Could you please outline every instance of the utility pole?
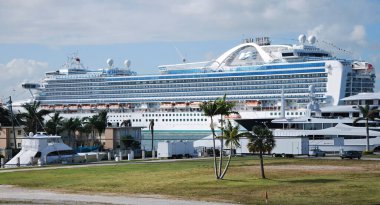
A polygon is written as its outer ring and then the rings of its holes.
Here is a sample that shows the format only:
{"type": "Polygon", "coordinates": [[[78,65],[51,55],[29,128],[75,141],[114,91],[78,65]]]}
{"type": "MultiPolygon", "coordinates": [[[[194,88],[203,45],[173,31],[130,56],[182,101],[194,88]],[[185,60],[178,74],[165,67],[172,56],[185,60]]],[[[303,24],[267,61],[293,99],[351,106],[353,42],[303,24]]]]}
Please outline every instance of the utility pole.
{"type": "Polygon", "coordinates": [[[17,144],[15,131],[14,122],[14,115],[12,107],[12,103],[11,96],[9,96],[8,107],[10,112],[11,118],[12,129],[14,142],[14,147],[15,149],[14,150],[18,149],[17,148],[17,144]]]}

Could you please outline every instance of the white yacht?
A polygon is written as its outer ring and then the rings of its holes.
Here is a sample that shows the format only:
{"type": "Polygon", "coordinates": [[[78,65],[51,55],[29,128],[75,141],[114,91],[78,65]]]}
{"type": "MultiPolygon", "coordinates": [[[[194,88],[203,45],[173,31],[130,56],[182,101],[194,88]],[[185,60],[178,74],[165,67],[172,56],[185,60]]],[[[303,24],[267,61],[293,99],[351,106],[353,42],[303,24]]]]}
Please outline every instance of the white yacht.
{"type": "Polygon", "coordinates": [[[7,167],[30,166],[39,164],[43,165],[47,164],[66,163],[76,163],[83,162],[87,159],[87,162],[96,160],[96,157],[103,157],[106,155],[102,152],[100,156],[96,156],[97,153],[92,152],[90,153],[76,153],[72,148],[65,144],[63,142],[60,136],[50,136],[43,134],[35,134],[31,133],[30,135],[22,140],[20,152],[4,165],[7,167]]]}
{"type": "Polygon", "coordinates": [[[308,87],[313,84],[315,91],[315,97],[321,106],[338,105],[341,98],[350,96],[362,92],[373,92],[374,86],[375,74],[373,66],[368,62],[351,59],[343,59],[333,56],[331,52],[319,48],[318,43],[315,36],[300,35],[298,43],[293,45],[285,44],[273,45],[268,37],[248,39],[224,53],[216,59],[210,61],[159,66],[160,75],[138,75],[131,69],[129,60],[124,61],[126,68],[116,68],[113,64],[113,60],[109,58],[107,67],[93,70],[85,69],[78,57],[70,58],[63,68],[47,73],[40,83],[24,83],[23,87],[30,90],[33,96],[33,100],[39,101],[43,109],[61,112],[64,117],[87,117],[95,114],[102,110],[108,110],[108,123],[119,124],[126,120],[130,120],[134,126],[143,126],[148,127],[150,120],[154,120],[156,131],[209,131],[209,119],[205,117],[199,107],[202,102],[216,99],[226,94],[228,101],[233,101],[237,103],[235,110],[241,114],[231,118],[240,118],[239,123],[246,127],[254,120],[271,120],[280,117],[280,105],[279,100],[284,89],[286,117],[298,117],[305,116],[308,102],[308,87]]]}
{"type": "MultiPolygon", "coordinates": [[[[324,151],[334,152],[344,150],[351,150],[364,151],[366,148],[366,127],[364,127],[364,121],[359,121],[355,126],[353,122],[356,118],[361,117],[359,106],[368,104],[372,107],[380,107],[380,93],[360,93],[360,94],[348,97],[342,99],[345,105],[327,107],[325,108],[311,110],[310,115],[297,118],[282,118],[273,120],[271,124],[273,130],[273,134],[278,137],[303,137],[307,136],[309,139],[309,146],[316,147],[324,151]]],[[[369,150],[374,151],[380,151],[380,129],[378,123],[374,122],[370,122],[369,141],[369,150]]]]}

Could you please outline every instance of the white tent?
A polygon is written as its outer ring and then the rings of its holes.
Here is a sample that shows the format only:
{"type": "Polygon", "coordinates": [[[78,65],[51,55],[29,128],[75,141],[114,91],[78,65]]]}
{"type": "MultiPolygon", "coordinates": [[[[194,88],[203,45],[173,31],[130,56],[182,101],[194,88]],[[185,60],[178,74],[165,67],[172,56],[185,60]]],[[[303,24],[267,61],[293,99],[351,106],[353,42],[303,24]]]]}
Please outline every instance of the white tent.
{"type": "MultiPolygon", "coordinates": [[[[194,148],[200,147],[204,147],[209,148],[213,147],[212,135],[210,135],[208,136],[203,138],[199,140],[194,141],[194,148]]],[[[220,141],[221,140],[217,139],[216,138],[215,143],[216,148],[220,148],[220,141]]]]}
{"type": "MultiPolygon", "coordinates": [[[[321,135],[344,136],[366,136],[366,128],[364,127],[355,127],[343,124],[338,124],[334,127],[326,128],[327,129],[315,130],[283,130],[277,129],[273,131],[274,136],[284,137],[289,136],[294,136],[292,137],[299,136],[321,135]]],[[[370,130],[369,132],[369,136],[376,136],[374,137],[380,136],[380,132],[370,130]]]]}

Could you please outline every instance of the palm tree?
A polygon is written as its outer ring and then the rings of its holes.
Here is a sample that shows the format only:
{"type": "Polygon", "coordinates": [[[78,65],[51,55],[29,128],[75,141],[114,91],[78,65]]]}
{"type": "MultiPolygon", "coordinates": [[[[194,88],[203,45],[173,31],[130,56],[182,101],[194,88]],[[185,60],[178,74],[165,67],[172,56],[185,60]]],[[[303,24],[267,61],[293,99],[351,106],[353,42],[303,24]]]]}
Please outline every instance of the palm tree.
{"type": "Polygon", "coordinates": [[[83,121],[85,125],[85,129],[87,130],[91,130],[92,144],[91,142],[92,146],[95,144],[95,132],[96,128],[95,124],[96,126],[98,119],[99,116],[98,115],[94,115],[91,117],[85,117],[84,116],[83,121]]]}
{"type": "Polygon", "coordinates": [[[4,126],[10,126],[11,124],[11,116],[8,110],[0,106],[0,123],[2,126],[6,125],[4,126]]]}
{"type": "Polygon", "coordinates": [[[94,144],[95,138],[95,130],[97,130],[99,135],[100,147],[102,150],[102,146],[101,135],[105,130],[107,126],[107,114],[108,114],[106,110],[100,111],[98,115],[94,115],[91,117],[87,117],[83,118],[83,122],[84,122],[86,128],[90,128],[90,129],[92,132],[92,144],[94,144]]]}
{"type": "MultiPolygon", "coordinates": [[[[1,130],[1,126],[13,126],[14,124],[14,120],[11,113],[11,110],[8,110],[0,106],[0,128],[1,130]]],[[[17,142],[15,132],[13,135],[13,142],[15,146],[16,149],[17,147],[17,142]]],[[[8,148],[8,143],[7,146],[6,148],[8,148]]]]}
{"type": "Polygon", "coordinates": [[[224,170],[220,177],[220,179],[223,179],[228,169],[233,153],[233,148],[237,148],[240,147],[239,138],[245,135],[242,133],[239,134],[239,125],[233,126],[231,122],[231,121],[228,120],[222,136],[220,137],[224,139],[225,139],[225,145],[230,148],[230,151],[228,160],[224,170]]]}
{"type": "Polygon", "coordinates": [[[217,102],[215,99],[215,101],[203,102],[200,106],[201,110],[203,110],[205,116],[211,117],[210,118],[210,127],[212,132],[213,148],[214,169],[214,174],[215,172],[216,179],[219,179],[218,169],[216,159],[216,152],[215,139],[216,137],[214,123],[213,117],[217,115],[219,115],[219,110],[217,102]]]}
{"type": "Polygon", "coordinates": [[[362,117],[356,118],[353,122],[353,124],[355,124],[359,121],[365,120],[366,132],[366,151],[369,151],[369,123],[370,119],[372,121],[379,116],[379,110],[375,107],[370,108],[369,105],[365,105],[363,108],[363,106],[359,106],[360,112],[362,115],[362,117]]]}
{"type": "Polygon", "coordinates": [[[252,133],[248,132],[243,134],[249,138],[249,142],[247,146],[250,152],[258,152],[260,160],[261,176],[263,179],[265,178],[263,158],[263,153],[268,152],[270,152],[275,146],[275,139],[274,139],[272,131],[265,127],[261,126],[254,126],[252,129],[252,133]]]}
{"type": "Polygon", "coordinates": [[[32,104],[30,103],[23,104],[22,107],[27,111],[24,113],[20,113],[19,116],[23,124],[26,126],[25,129],[26,132],[33,132],[35,133],[44,128],[42,124],[44,116],[50,113],[50,111],[42,109],[39,110],[40,102],[34,101],[32,104]]]}
{"type": "Polygon", "coordinates": [[[63,127],[65,131],[66,129],[68,133],[68,135],[69,144],[71,144],[71,132],[74,122],[74,118],[68,118],[70,119],[66,119],[63,123],[63,127]]]}
{"type": "Polygon", "coordinates": [[[61,131],[60,127],[62,126],[63,120],[64,119],[61,115],[60,117],[60,113],[56,112],[55,112],[52,118],[46,122],[45,126],[48,134],[53,134],[58,135],[61,131]]]}
{"type": "Polygon", "coordinates": [[[151,141],[152,145],[151,146],[152,156],[153,158],[154,144],[154,121],[152,118],[150,121],[149,128],[150,132],[151,130],[151,141]]]}
{"type": "MultiPolygon", "coordinates": [[[[87,117],[83,117],[81,120],[82,126],[79,131],[80,133],[85,135],[85,139],[83,142],[83,138],[81,139],[83,144],[88,145],[88,139],[90,132],[91,134],[93,133],[93,129],[89,123],[88,124],[89,118],[87,117]]],[[[93,135],[92,136],[93,138],[93,135]]]]}
{"type": "Polygon", "coordinates": [[[103,145],[101,139],[101,135],[105,130],[107,126],[107,116],[108,112],[106,110],[102,110],[101,113],[100,111],[94,125],[98,132],[99,136],[100,145],[100,149],[102,149],[103,145]]]}
{"type": "MultiPolygon", "coordinates": [[[[233,102],[230,102],[226,101],[226,94],[222,97],[224,98],[218,98],[216,101],[218,107],[218,111],[220,115],[220,121],[221,135],[223,136],[224,134],[224,116],[228,116],[231,114],[237,114],[237,112],[233,111],[232,110],[235,105],[237,105],[233,102]]],[[[219,175],[221,180],[224,177],[221,177],[222,175],[223,157],[223,153],[224,147],[223,148],[224,143],[223,140],[225,138],[221,137],[220,140],[221,147],[220,150],[219,169],[219,175]]]]}
{"type": "Polygon", "coordinates": [[[221,128],[223,133],[223,116],[228,115],[232,113],[232,109],[235,104],[231,102],[226,102],[226,96],[225,94],[223,98],[217,98],[216,100],[207,102],[203,102],[200,106],[201,110],[203,110],[205,116],[211,117],[210,118],[210,127],[212,132],[213,148],[214,166],[214,170],[216,178],[217,179],[221,179],[222,171],[221,166],[222,168],[223,144],[223,139],[221,139],[221,145],[219,166],[219,168],[217,164],[216,153],[216,148],[215,141],[216,137],[214,121],[214,116],[221,115],[221,128]]]}

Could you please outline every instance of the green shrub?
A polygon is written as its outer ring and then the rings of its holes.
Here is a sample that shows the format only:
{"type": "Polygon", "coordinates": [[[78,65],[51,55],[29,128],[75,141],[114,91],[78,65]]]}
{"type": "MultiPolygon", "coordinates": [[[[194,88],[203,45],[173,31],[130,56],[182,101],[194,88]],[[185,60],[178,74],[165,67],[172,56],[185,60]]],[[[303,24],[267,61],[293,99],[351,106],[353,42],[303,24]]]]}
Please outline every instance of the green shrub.
{"type": "Polygon", "coordinates": [[[363,151],[363,153],[361,154],[366,155],[371,155],[375,153],[372,151],[363,151]]]}

